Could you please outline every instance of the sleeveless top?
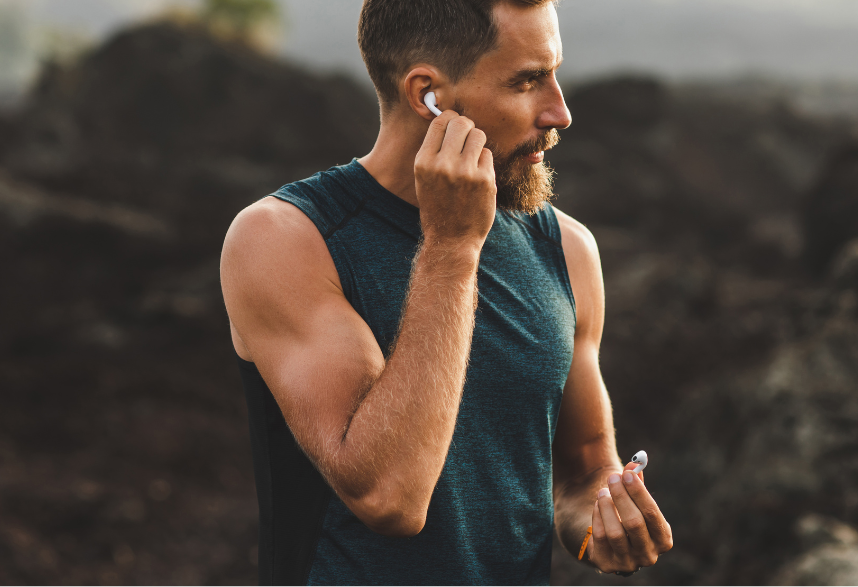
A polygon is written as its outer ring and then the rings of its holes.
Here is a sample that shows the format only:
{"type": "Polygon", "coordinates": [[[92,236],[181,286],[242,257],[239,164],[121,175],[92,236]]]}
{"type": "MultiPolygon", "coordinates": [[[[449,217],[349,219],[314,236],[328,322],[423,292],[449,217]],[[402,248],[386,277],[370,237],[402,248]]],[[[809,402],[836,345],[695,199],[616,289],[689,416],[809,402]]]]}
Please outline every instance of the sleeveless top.
{"type": "MultiPolygon", "coordinates": [[[[339,500],[296,443],[272,395],[253,363],[238,359],[248,404],[260,517],[259,584],[444,584],[549,584],[553,530],[552,445],[562,392],[571,365],[576,314],[554,208],[548,206],[534,215],[498,211],[482,251],[478,271],[478,306],[466,381],[451,446],[430,503],[424,529],[411,539],[386,537],[372,532],[339,500]]],[[[283,187],[271,195],[294,205],[311,219],[326,241],[348,300],[370,328],[386,357],[397,333],[412,264],[421,234],[419,210],[384,188],[356,160],[283,187]]]]}

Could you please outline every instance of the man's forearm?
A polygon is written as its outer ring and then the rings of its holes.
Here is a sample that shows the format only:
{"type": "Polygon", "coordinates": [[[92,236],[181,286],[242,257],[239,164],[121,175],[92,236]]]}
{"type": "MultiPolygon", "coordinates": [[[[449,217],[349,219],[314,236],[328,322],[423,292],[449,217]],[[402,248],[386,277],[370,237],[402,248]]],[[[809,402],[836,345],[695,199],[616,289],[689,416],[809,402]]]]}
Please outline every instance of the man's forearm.
{"type": "MultiPolygon", "coordinates": [[[[593,507],[600,489],[608,485],[608,477],[614,473],[622,474],[623,468],[622,464],[618,463],[606,465],[592,472],[581,479],[566,483],[555,483],[555,524],[560,542],[568,552],[577,558],[588,528],[592,523],[592,517],[593,507]]],[[[586,554],[581,561],[588,562],[586,554]]]]}
{"type": "Polygon", "coordinates": [[[461,398],[473,330],[476,301],[476,277],[480,251],[478,246],[456,246],[450,242],[422,242],[415,259],[396,345],[382,373],[358,406],[350,422],[339,451],[341,457],[352,462],[355,473],[352,483],[358,493],[370,492],[374,502],[382,502],[398,509],[425,514],[429,499],[443,467],[452,437],[461,398]]]}

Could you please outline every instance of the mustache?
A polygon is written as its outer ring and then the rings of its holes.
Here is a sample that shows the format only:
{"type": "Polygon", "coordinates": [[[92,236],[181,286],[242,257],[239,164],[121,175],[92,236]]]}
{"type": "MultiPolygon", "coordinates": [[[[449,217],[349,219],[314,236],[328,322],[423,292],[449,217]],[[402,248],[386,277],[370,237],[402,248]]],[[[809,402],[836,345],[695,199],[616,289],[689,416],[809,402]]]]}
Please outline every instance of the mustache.
{"type": "Polygon", "coordinates": [[[516,146],[507,158],[511,160],[538,152],[548,150],[559,144],[560,138],[559,132],[555,129],[552,129],[539,136],[516,146]]]}

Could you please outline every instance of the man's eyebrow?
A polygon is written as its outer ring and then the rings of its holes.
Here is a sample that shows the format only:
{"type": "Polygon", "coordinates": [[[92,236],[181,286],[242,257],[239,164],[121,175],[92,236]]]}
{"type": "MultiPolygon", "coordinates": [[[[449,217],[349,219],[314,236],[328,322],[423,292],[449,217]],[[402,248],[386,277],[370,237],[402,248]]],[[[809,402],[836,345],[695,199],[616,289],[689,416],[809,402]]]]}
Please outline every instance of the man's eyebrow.
{"type": "Polygon", "coordinates": [[[563,60],[561,58],[555,67],[543,66],[531,67],[522,69],[510,76],[509,80],[514,80],[525,79],[535,77],[540,77],[550,75],[559,67],[563,60]]]}

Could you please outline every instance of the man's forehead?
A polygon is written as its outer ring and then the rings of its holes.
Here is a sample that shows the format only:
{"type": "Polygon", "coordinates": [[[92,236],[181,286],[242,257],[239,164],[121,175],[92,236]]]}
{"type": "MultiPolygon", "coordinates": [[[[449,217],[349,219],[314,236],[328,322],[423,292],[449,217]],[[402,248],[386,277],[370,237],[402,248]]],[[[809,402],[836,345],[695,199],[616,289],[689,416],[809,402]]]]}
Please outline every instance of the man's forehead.
{"type": "Polygon", "coordinates": [[[512,2],[501,2],[496,6],[494,15],[498,28],[498,48],[486,55],[483,61],[493,69],[502,69],[495,74],[513,75],[518,71],[543,69],[554,70],[562,60],[562,47],[557,16],[553,3],[549,2],[540,7],[523,6],[512,2]]]}

